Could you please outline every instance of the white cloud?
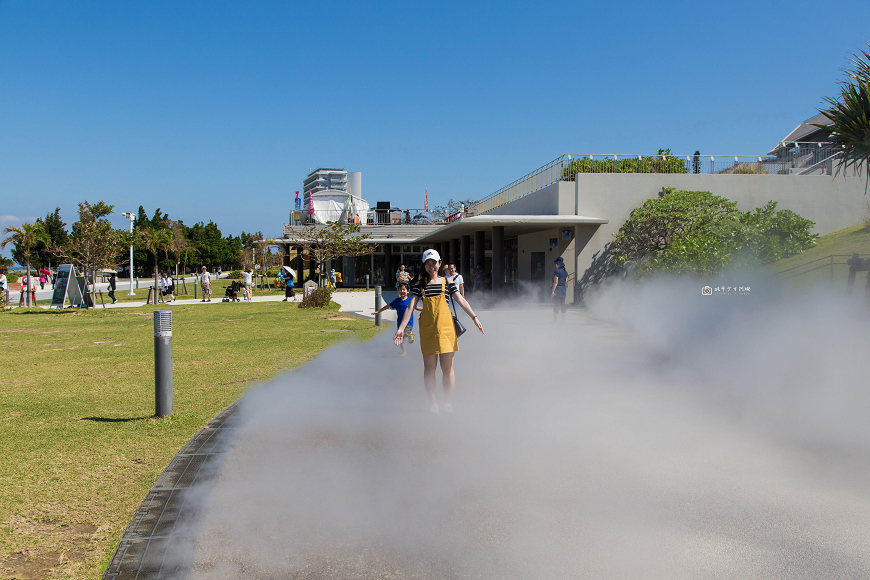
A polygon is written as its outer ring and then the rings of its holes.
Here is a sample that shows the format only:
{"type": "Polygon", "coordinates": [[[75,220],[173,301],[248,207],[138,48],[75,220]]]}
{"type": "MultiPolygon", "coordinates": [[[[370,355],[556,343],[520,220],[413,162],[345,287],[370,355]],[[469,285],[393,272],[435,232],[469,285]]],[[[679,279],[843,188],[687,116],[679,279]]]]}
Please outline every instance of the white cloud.
{"type": "Polygon", "coordinates": [[[33,223],[38,218],[34,216],[28,217],[22,217],[7,215],[0,215],[0,224],[5,225],[18,225],[24,223],[33,223]]]}

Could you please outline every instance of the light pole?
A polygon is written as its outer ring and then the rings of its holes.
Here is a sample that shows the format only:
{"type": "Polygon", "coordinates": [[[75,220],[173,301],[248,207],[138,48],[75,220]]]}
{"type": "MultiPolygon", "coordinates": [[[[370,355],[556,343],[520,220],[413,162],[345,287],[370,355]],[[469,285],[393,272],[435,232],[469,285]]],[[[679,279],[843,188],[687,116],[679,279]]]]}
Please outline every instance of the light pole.
{"type": "MultiPolygon", "coordinates": [[[[130,262],[129,266],[130,274],[130,288],[129,295],[132,296],[134,295],[133,277],[133,245],[131,239],[130,252],[130,262]]],[[[134,214],[130,212],[123,212],[122,215],[130,221],[130,232],[132,236],[133,230],[133,222],[135,218],[134,214]]]]}

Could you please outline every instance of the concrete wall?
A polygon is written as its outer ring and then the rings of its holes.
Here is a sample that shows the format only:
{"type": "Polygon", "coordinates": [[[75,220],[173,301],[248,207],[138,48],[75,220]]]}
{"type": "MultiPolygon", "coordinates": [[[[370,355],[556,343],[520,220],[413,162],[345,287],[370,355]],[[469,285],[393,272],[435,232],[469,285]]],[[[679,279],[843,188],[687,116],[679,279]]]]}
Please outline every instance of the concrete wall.
{"type": "Polygon", "coordinates": [[[523,197],[486,213],[488,215],[575,215],[576,193],[575,183],[570,182],[557,182],[538,191],[523,197]]]}
{"type": "Polygon", "coordinates": [[[562,228],[558,229],[554,229],[518,236],[518,278],[521,284],[531,284],[531,252],[545,252],[545,258],[544,266],[545,276],[541,288],[550,288],[556,267],[553,262],[559,255],[563,257],[569,275],[568,292],[566,300],[569,303],[573,301],[573,285],[575,270],[574,262],[575,250],[575,235],[573,231],[577,229],[572,227],[572,234],[569,240],[562,240],[562,228]],[[555,248],[549,246],[549,238],[556,238],[558,244],[555,248]]]}
{"type": "Polygon", "coordinates": [[[823,235],[861,223],[867,219],[870,197],[864,194],[865,181],[857,177],[753,175],[587,174],[579,174],[575,182],[578,215],[608,219],[609,223],[601,226],[587,239],[577,244],[577,268],[581,273],[591,264],[593,255],[603,249],[614,237],[633,209],[648,199],[657,197],[664,186],[678,189],[707,191],[735,202],[741,211],[748,211],[772,201],[778,202],[777,209],[789,209],[816,223],[814,232],[823,235]]]}

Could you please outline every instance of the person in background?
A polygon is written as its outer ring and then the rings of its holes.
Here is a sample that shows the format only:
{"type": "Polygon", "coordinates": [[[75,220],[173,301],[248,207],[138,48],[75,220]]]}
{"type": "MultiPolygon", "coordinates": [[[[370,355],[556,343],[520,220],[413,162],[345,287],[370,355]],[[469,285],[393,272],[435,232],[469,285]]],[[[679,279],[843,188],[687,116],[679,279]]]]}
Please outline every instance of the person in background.
{"type": "Polygon", "coordinates": [[[202,302],[211,302],[211,296],[210,281],[211,279],[206,267],[202,266],[199,278],[203,296],[202,302]]]}
{"type": "Polygon", "coordinates": [[[295,303],[294,280],[294,276],[295,274],[291,268],[287,266],[283,266],[279,272],[279,276],[283,279],[285,287],[285,297],[283,301],[287,301],[291,297],[295,303]]]}
{"type": "Polygon", "coordinates": [[[252,271],[251,267],[247,267],[242,273],[243,281],[243,293],[245,300],[250,302],[252,299],[252,271]]]}
{"type": "Polygon", "coordinates": [[[46,279],[45,275],[44,273],[40,273],[39,281],[40,285],[40,290],[43,290],[45,285],[46,279]]]}
{"type": "Polygon", "coordinates": [[[396,283],[398,289],[398,284],[402,283],[406,283],[410,285],[411,279],[411,274],[406,270],[406,266],[401,263],[396,273],[396,283]]]}
{"type": "Polygon", "coordinates": [[[466,312],[480,332],[484,333],[481,323],[469,304],[461,295],[453,282],[449,282],[444,276],[444,270],[439,253],[435,250],[429,249],[424,252],[421,260],[423,265],[419,280],[412,290],[412,298],[394,337],[394,341],[397,346],[403,343],[405,329],[418,303],[422,302],[423,310],[420,316],[420,341],[424,364],[424,385],[431,401],[431,413],[439,413],[439,408],[436,398],[436,371],[439,361],[443,375],[442,384],[445,395],[444,411],[449,413],[453,411],[451,397],[455,381],[453,366],[455,352],[459,349],[453,319],[453,315],[448,304],[448,297],[452,297],[466,312]]]}
{"type": "Polygon", "coordinates": [[[554,309],[554,321],[558,321],[558,317],[561,312],[563,322],[566,310],[566,283],[568,276],[563,259],[561,256],[553,261],[557,267],[553,277],[553,283],[551,295],[553,299],[554,309]]]}
{"type": "Polygon", "coordinates": [[[161,296],[164,298],[164,302],[168,301],[168,297],[169,293],[167,276],[165,272],[161,272],[158,278],[161,296]]]}
{"type": "MultiPolygon", "coordinates": [[[[409,284],[405,282],[398,282],[397,287],[398,293],[398,297],[388,304],[379,309],[374,311],[373,315],[377,314],[392,308],[397,311],[397,327],[399,326],[404,317],[406,309],[410,306],[411,301],[409,284]]],[[[406,329],[406,333],[409,343],[414,343],[414,338],[413,331],[414,315],[412,311],[406,329]]],[[[399,346],[401,350],[401,356],[406,356],[406,353],[403,342],[399,346]]]]}
{"type": "Polygon", "coordinates": [[[472,287],[475,293],[483,290],[485,282],[485,277],[482,264],[478,262],[475,267],[475,271],[472,275],[473,280],[472,287]]]}
{"type": "Polygon", "coordinates": [[[329,286],[332,290],[336,288],[337,280],[337,275],[336,271],[333,267],[329,272],[328,277],[328,282],[329,286]]]}
{"type": "Polygon", "coordinates": [[[36,291],[37,279],[29,273],[26,277],[26,282],[22,286],[22,290],[25,295],[28,291],[30,295],[30,306],[36,306],[36,291]]]}
{"type": "Polygon", "coordinates": [[[6,304],[6,294],[8,282],[5,272],[0,272],[0,304],[6,304]]]}
{"type": "Polygon", "coordinates": [[[116,283],[116,273],[112,272],[109,279],[108,286],[108,295],[111,299],[114,305],[117,301],[115,297],[116,283]]]}
{"type": "Polygon", "coordinates": [[[449,264],[447,271],[447,276],[448,280],[452,281],[457,287],[461,295],[465,298],[465,289],[464,280],[461,274],[457,273],[456,264],[449,264]]]}

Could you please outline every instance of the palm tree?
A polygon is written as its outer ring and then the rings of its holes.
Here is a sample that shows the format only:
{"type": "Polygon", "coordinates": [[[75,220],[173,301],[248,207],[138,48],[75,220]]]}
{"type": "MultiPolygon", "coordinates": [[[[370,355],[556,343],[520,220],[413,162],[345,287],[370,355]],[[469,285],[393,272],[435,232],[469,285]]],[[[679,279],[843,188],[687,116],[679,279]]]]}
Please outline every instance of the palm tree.
{"type": "Polygon", "coordinates": [[[31,275],[29,258],[32,247],[41,242],[46,244],[50,243],[50,238],[45,232],[41,223],[31,224],[25,223],[20,226],[9,226],[4,229],[3,234],[8,236],[4,238],[0,244],[0,249],[5,249],[6,245],[11,242],[24,249],[27,257],[26,262],[27,286],[25,289],[26,303],[29,308],[30,304],[30,297],[31,275]]]}
{"type": "Polygon", "coordinates": [[[182,253],[184,256],[184,261],[182,269],[182,278],[186,273],[186,265],[187,255],[189,251],[200,252],[197,248],[191,244],[184,234],[180,222],[174,221],[171,226],[172,238],[170,244],[170,248],[176,256],[176,268],[182,253]]]}
{"type": "Polygon", "coordinates": [[[830,97],[824,98],[831,108],[822,112],[831,122],[830,126],[819,126],[831,130],[833,142],[843,147],[843,156],[839,159],[838,174],[840,170],[845,172],[850,166],[860,174],[862,169],[867,171],[866,179],[870,185],[870,54],[863,50],[861,55],[854,55],[850,60],[854,70],[844,70],[848,78],[841,82],[841,91],[840,100],[830,97]]]}
{"type": "Polygon", "coordinates": [[[157,297],[156,293],[158,287],[157,283],[158,277],[158,252],[159,250],[168,248],[171,242],[169,234],[167,230],[160,228],[156,228],[152,226],[148,226],[141,229],[142,242],[146,249],[153,254],[155,261],[155,281],[154,285],[155,293],[155,305],[157,302],[157,297]]]}

